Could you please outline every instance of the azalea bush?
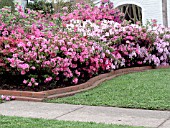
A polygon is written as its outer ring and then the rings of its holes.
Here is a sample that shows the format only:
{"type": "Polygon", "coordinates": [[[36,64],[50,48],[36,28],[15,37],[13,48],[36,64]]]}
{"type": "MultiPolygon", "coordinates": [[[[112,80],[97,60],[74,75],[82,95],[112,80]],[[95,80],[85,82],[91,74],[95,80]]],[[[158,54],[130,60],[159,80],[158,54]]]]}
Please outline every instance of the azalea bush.
{"type": "Polygon", "coordinates": [[[7,6],[11,8],[11,11],[14,11],[14,7],[15,9],[14,4],[14,0],[0,0],[0,9],[6,7],[7,6]]]}
{"type": "Polygon", "coordinates": [[[113,21],[120,23],[122,22],[122,19],[123,13],[122,13],[117,9],[114,8],[113,3],[108,0],[106,1],[102,1],[100,6],[95,6],[93,7],[88,4],[80,3],[79,2],[76,6],[77,10],[76,8],[73,12],[69,13],[65,13],[61,15],[62,22],[63,21],[68,22],[72,19],[77,20],[81,20],[86,21],[84,20],[89,20],[93,22],[95,22],[97,20],[105,20],[103,19],[113,21]]]}
{"type": "Polygon", "coordinates": [[[27,8],[32,9],[30,10],[38,11],[45,14],[49,14],[49,13],[51,14],[60,12],[60,13],[64,11],[65,10],[67,10],[67,12],[71,12],[73,11],[75,7],[74,6],[71,2],[66,2],[63,0],[57,0],[55,3],[54,0],[51,1],[53,2],[49,2],[42,0],[34,0],[34,2],[29,2],[26,7],[27,8]]]}
{"type": "Polygon", "coordinates": [[[25,39],[16,40],[8,37],[0,37],[0,47],[1,55],[4,59],[1,59],[1,65],[6,72],[11,72],[17,75],[24,75],[25,79],[23,81],[24,84],[28,84],[28,86],[36,86],[40,83],[47,83],[53,80],[60,80],[60,82],[68,81],[72,82],[77,85],[78,81],[78,78],[84,78],[86,75],[86,78],[91,77],[102,71],[108,71],[115,68],[115,58],[110,54],[108,54],[112,52],[108,49],[106,50],[99,45],[93,42],[90,42],[85,38],[78,36],[72,36],[67,33],[59,32],[54,35],[48,35],[48,39],[40,37],[37,37],[33,35],[25,39]]]}
{"type": "Polygon", "coordinates": [[[95,41],[104,46],[110,46],[108,47],[114,49],[112,53],[114,57],[115,55],[118,56],[121,61],[121,65],[125,67],[133,66],[148,65],[160,65],[159,58],[157,57],[153,57],[151,54],[155,48],[154,43],[158,37],[159,34],[157,34],[155,29],[154,31],[144,26],[139,25],[129,24],[128,25],[123,23],[120,24],[116,22],[112,21],[104,20],[100,21],[92,22],[89,20],[85,21],[79,20],[71,20],[66,26],[66,30],[74,32],[81,34],[83,36],[87,36],[89,40],[90,39],[95,41]]]}
{"type": "Polygon", "coordinates": [[[157,36],[155,42],[154,40],[153,49],[151,53],[148,57],[147,60],[150,62],[157,63],[154,65],[162,65],[166,66],[170,64],[170,28],[167,28],[163,26],[157,26],[153,29],[156,29],[154,30],[157,36]]]}
{"type": "Polygon", "coordinates": [[[41,0],[34,0],[33,4],[32,2],[29,2],[26,7],[36,11],[43,11],[41,12],[46,14],[47,13],[53,13],[54,11],[51,3],[50,2],[46,2],[41,0]]]}
{"type": "Polygon", "coordinates": [[[111,53],[113,49],[111,48],[104,48],[99,44],[89,40],[84,37],[67,32],[63,31],[57,27],[55,22],[53,19],[55,15],[51,15],[51,17],[46,18],[40,13],[28,10],[28,14],[24,13],[20,7],[18,9],[18,13],[10,14],[8,9],[3,9],[1,13],[3,14],[1,22],[0,52],[0,70],[5,74],[11,74],[17,76],[21,79],[20,84],[25,84],[33,87],[51,82],[59,82],[61,83],[68,82],[71,84],[77,84],[79,79],[84,79],[85,76],[87,79],[93,76],[103,72],[109,71],[118,67],[119,63],[116,59],[111,53]],[[6,20],[5,16],[10,17],[6,20]],[[10,19],[16,19],[17,21],[12,20],[10,19]],[[50,19],[50,21],[47,20],[50,19]]]}
{"type": "Polygon", "coordinates": [[[38,37],[49,32],[56,33],[54,32],[58,31],[58,25],[56,21],[57,16],[58,17],[55,13],[54,15],[48,14],[42,14],[33,10],[27,9],[27,13],[24,13],[24,11],[21,6],[17,6],[17,11],[14,13],[10,13],[10,8],[5,8],[1,9],[0,14],[0,36],[12,36],[12,38],[18,38],[16,39],[23,38],[24,38],[32,34],[36,35],[38,37]]]}
{"type": "MultiPolygon", "coordinates": [[[[88,5],[78,5],[79,10],[75,10],[71,13],[43,14],[29,9],[27,9],[25,13],[20,6],[17,7],[17,11],[12,14],[9,8],[4,8],[0,10],[0,77],[1,85],[5,85],[13,79],[17,81],[18,86],[17,87],[22,89],[28,87],[33,89],[37,88],[41,90],[52,89],[58,87],[68,86],[73,85],[87,81],[90,78],[99,74],[108,72],[112,70],[127,67],[149,65],[155,66],[164,65],[170,65],[170,29],[152,24],[148,26],[143,26],[139,24],[130,24],[121,21],[121,13],[113,8],[113,4],[109,1],[104,0],[100,7],[92,7],[88,5]],[[5,81],[2,79],[8,79],[9,79],[5,81]]],[[[11,89],[12,87],[7,87],[11,89]]]]}

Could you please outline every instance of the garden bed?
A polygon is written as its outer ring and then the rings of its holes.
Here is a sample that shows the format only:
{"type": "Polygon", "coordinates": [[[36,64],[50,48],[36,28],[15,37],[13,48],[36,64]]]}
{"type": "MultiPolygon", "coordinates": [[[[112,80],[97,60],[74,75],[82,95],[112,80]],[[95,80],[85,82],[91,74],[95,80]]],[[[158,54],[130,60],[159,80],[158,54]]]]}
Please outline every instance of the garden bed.
{"type": "MultiPolygon", "coordinates": [[[[33,101],[42,101],[46,99],[50,99],[64,97],[73,95],[77,93],[91,89],[97,86],[101,83],[107,80],[113,79],[115,77],[126,74],[134,72],[138,72],[147,70],[156,69],[151,66],[143,66],[145,67],[141,67],[129,68],[121,69],[113,71],[109,72],[111,73],[102,74],[93,78],[92,78],[85,83],[73,86],[62,88],[54,89],[46,91],[36,92],[29,91],[25,91],[7,90],[0,90],[0,94],[4,95],[8,95],[15,96],[16,98],[16,100],[33,101]]],[[[159,67],[155,68],[157,69],[162,68],[169,68],[169,66],[161,66],[159,67]]]]}
{"type": "MultiPolygon", "coordinates": [[[[51,83],[42,83],[38,85],[40,86],[25,86],[22,82],[22,77],[21,75],[17,76],[9,74],[3,74],[1,75],[0,76],[0,82],[1,80],[0,86],[0,90],[10,90],[27,91],[38,92],[42,91],[46,91],[58,88],[63,88],[73,86],[73,83],[66,82],[62,82],[58,81],[57,83],[54,81],[49,82],[51,83]]],[[[90,79],[88,78],[84,79],[79,80],[79,81],[76,85],[84,83],[88,81],[90,79]]]]}
{"type": "Polygon", "coordinates": [[[139,23],[135,24],[130,24],[129,22],[123,21],[121,12],[113,7],[113,3],[109,1],[101,1],[101,5],[100,7],[81,4],[76,5],[78,9],[72,12],[68,12],[65,10],[58,14],[46,14],[27,9],[25,11],[19,6],[17,6],[17,11],[12,14],[10,8],[4,8],[0,10],[0,87],[1,91],[2,99],[10,100],[9,95],[17,96],[15,99],[40,101],[51,98],[72,95],[78,92],[92,88],[104,81],[120,75],[136,71],[141,71],[162,65],[170,65],[170,29],[156,24],[155,20],[148,22],[148,24],[144,26],[139,23]],[[153,67],[141,67],[147,65],[153,67]],[[136,67],[134,68],[127,68],[129,67],[136,67]]]}

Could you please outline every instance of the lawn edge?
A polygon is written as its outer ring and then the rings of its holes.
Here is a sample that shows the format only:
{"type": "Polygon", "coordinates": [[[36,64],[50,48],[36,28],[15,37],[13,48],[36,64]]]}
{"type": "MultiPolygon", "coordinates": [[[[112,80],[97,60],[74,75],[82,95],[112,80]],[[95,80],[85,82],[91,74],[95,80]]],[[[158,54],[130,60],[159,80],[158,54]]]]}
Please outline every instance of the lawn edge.
{"type": "Polygon", "coordinates": [[[166,68],[170,68],[170,66],[160,66],[156,67],[148,66],[144,66],[142,67],[136,67],[120,69],[111,71],[111,72],[99,75],[92,78],[86,82],[78,85],[62,88],[54,89],[46,91],[36,92],[28,91],[24,91],[6,90],[0,90],[0,95],[16,96],[15,97],[17,98],[14,100],[24,101],[28,101],[41,102],[45,100],[50,99],[58,98],[70,96],[81,92],[89,90],[93,88],[94,88],[99,85],[105,81],[112,79],[115,77],[135,72],[140,72],[148,70],[152,70],[166,68]]]}

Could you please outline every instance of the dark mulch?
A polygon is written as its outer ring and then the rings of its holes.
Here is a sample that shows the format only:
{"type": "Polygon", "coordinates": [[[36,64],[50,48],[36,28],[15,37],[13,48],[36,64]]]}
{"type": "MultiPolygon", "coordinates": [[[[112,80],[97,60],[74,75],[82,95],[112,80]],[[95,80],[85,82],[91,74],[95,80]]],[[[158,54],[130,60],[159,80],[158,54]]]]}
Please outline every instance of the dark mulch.
{"type": "MultiPolygon", "coordinates": [[[[39,83],[39,85],[38,86],[34,86],[30,87],[24,84],[23,85],[23,81],[26,76],[20,75],[21,74],[17,75],[12,75],[11,73],[7,72],[4,73],[0,72],[0,89],[3,90],[10,90],[27,91],[32,91],[36,92],[50,90],[54,89],[67,87],[71,86],[75,86],[76,85],[72,83],[72,79],[68,80],[66,80],[63,78],[63,74],[60,74],[60,80],[58,81],[52,81],[49,83],[39,83]]],[[[83,83],[84,83],[90,79],[90,77],[86,77],[89,75],[83,75],[86,76],[82,78],[81,76],[79,79],[79,83],[78,81],[77,85],[83,83]]],[[[102,74],[110,72],[108,71],[104,72],[100,72],[99,74],[102,74]]],[[[41,80],[42,80],[42,78],[38,78],[41,80]]],[[[98,74],[94,75],[95,76],[98,74]]],[[[136,67],[135,65],[134,67],[136,67]]],[[[28,77],[28,74],[27,75],[28,77]]]]}
{"type": "MultiPolygon", "coordinates": [[[[9,74],[0,74],[0,89],[5,90],[10,90],[27,91],[32,91],[36,92],[50,90],[54,89],[67,87],[72,86],[74,86],[74,84],[70,81],[71,82],[65,81],[66,82],[62,81],[53,81],[49,83],[44,84],[40,83],[38,86],[34,86],[30,87],[22,83],[23,81],[23,76],[21,75],[18,76],[9,74]]],[[[85,78],[87,79],[81,79],[78,84],[80,84],[85,82],[90,78],[85,78]]]]}

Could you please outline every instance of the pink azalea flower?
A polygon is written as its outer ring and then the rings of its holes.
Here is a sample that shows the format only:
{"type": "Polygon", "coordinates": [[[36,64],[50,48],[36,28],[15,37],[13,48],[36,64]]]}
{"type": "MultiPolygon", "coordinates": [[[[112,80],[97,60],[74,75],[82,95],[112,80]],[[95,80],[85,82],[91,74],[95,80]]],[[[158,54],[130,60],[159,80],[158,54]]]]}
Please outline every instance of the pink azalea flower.
{"type": "Polygon", "coordinates": [[[6,96],[2,95],[1,94],[1,98],[2,100],[6,99],[6,96]]]}
{"type": "Polygon", "coordinates": [[[10,96],[6,96],[5,100],[8,101],[10,101],[11,97],[10,96]]]}
{"type": "Polygon", "coordinates": [[[28,85],[30,88],[32,85],[32,83],[30,81],[28,85]]]}
{"type": "Polygon", "coordinates": [[[15,96],[11,96],[11,99],[14,100],[15,100],[15,96]]]}
{"type": "Polygon", "coordinates": [[[32,66],[31,69],[35,70],[36,69],[35,66],[32,66]]]}
{"type": "Polygon", "coordinates": [[[77,84],[78,82],[78,78],[74,78],[73,81],[74,84],[77,84]]]}
{"type": "Polygon", "coordinates": [[[27,84],[27,80],[24,80],[23,83],[26,84],[27,84]]]}
{"type": "Polygon", "coordinates": [[[25,75],[26,74],[25,70],[22,70],[21,73],[21,75],[25,75]]]}
{"type": "Polygon", "coordinates": [[[31,78],[31,82],[35,83],[33,82],[35,82],[35,78],[31,78]]]}
{"type": "Polygon", "coordinates": [[[34,82],[35,86],[36,86],[40,85],[36,82],[35,84],[34,82]]]}

